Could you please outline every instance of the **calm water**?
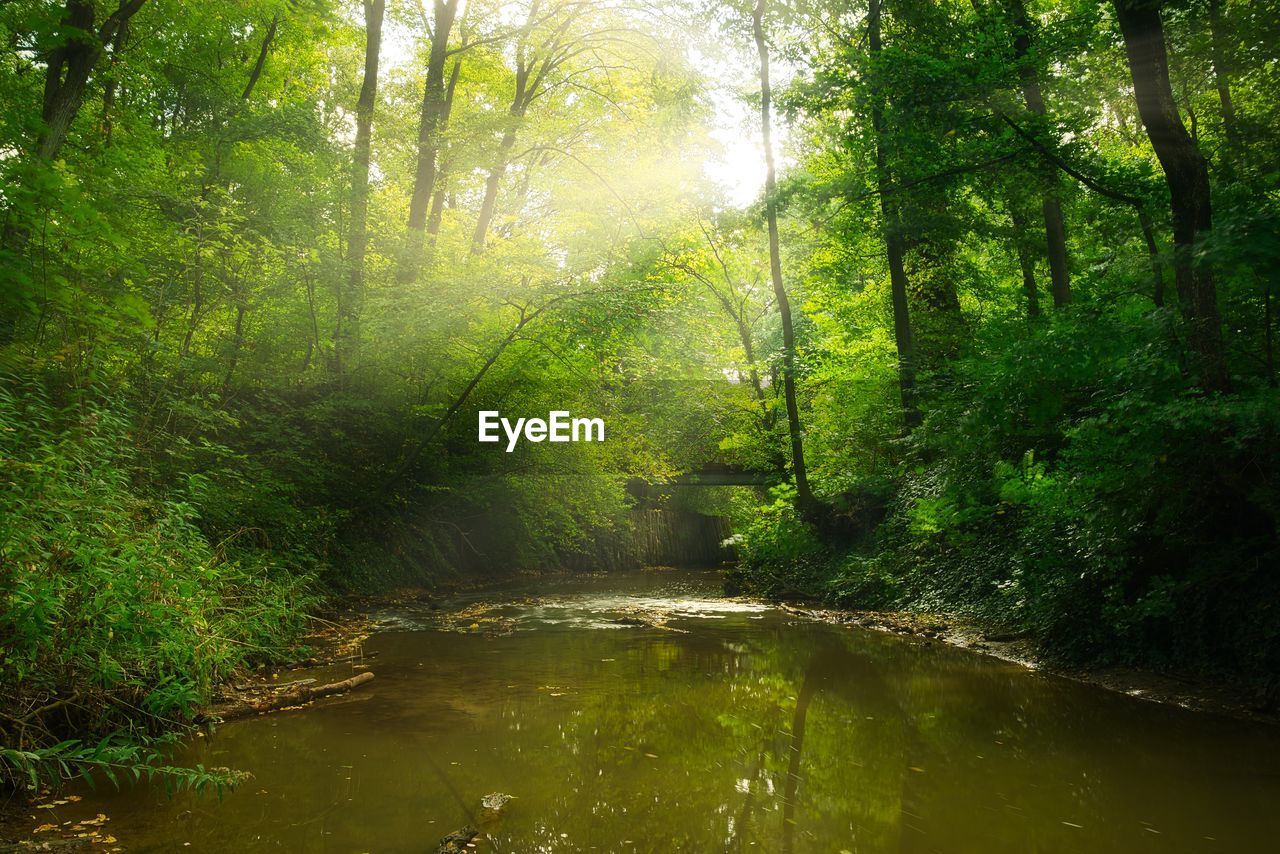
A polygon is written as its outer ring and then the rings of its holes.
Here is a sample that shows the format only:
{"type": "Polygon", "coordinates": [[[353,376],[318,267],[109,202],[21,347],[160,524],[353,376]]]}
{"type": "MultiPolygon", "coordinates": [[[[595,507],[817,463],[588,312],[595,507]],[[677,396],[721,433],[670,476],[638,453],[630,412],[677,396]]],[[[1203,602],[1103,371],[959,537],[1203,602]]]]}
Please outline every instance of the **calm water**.
{"type": "Polygon", "coordinates": [[[255,778],[220,801],[144,790],[92,797],[53,811],[57,821],[105,812],[111,832],[127,851],[431,852],[442,836],[474,821],[481,797],[495,791],[516,796],[500,819],[487,826],[496,851],[1097,852],[1275,851],[1280,832],[1280,730],[1157,706],[951,648],[857,629],[808,622],[768,608],[718,599],[715,575],[652,571],[634,576],[567,580],[489,600],[493,608],[400,609],[382,614],[389,626],[366,643],[377,679],[357,692],[307,708],[225,725],[180,759],[249,770],[255,778]],[[666,628],[624,626],[612,622],[640,606],[666,618],[666,628]]]}

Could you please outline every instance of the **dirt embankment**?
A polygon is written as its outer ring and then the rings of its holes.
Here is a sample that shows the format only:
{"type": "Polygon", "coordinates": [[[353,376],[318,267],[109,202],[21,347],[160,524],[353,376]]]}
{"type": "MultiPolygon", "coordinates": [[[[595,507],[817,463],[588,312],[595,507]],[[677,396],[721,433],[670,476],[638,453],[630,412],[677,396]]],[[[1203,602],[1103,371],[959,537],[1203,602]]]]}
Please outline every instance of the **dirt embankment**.
{"type": "Polygon", "coordinates": [[[895,634],[921,637],[927,643],[938,642],[970,650],[1149,701],[1269,723],[1280,723],[1280,711],[1273,698],[1264,697],[1251,685],[1124,667],[1062,667],[1048,662],[1026,635],[996,631],[944,615],[918,612],[849,610],[822,608],[800,603],[778,603],[785,612],[834,624],[852,625],[895,634]]]}

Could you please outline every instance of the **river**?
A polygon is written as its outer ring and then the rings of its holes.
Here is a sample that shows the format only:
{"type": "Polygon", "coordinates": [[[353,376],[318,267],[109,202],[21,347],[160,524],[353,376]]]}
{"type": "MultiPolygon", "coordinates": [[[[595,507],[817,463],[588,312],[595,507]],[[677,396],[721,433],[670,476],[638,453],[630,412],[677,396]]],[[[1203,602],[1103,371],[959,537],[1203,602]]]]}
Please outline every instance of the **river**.
{"type": "MultiPolygon", "coordinates": [[[[935,642],[810,621],[764,605],[721,598],[715,573],[653,570],[635,574],[555,579],[434,607],[400,605],[377,614],[384,627],[364,643],[377,679],[360,690],[301,709],[229,723],[180,751],[178,761],[248,770],[254,778],[225,796],[166,795],[159,786],[93,794],[49,812],[56,823],[102,813],[123,851],[432,852],[441,837],[479,819],[479,801],[493,791],[514,796],[477,850],[508,852],[610,851],[983,852],[1249,852],[1273,850],[1280,835],[1280,731],[1273,727],[1148,703],[935,642]]],[[[349,666],[312,673],[322,681],[351,674],[349,666]]]]}

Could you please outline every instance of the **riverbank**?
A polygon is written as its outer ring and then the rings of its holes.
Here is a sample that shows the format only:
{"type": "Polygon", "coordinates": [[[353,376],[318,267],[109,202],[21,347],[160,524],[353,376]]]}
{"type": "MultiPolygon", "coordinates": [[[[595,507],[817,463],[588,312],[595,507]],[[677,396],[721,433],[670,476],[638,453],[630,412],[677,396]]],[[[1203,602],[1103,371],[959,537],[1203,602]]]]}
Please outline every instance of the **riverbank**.
{"type": "MultiPolygon", "coordinates": [[[[832,624],[853,626],[950,645],[1146,701],[1266,723],[1280,724],[1280,710],[1267,703],[1252,686],[1243,683],[1129,667],[1107,666],[1066,666],[1054,663],[1030,638],[946,614],[909,611],[829,608],[804,600],[773,600],[747,596],[725,596],[730,599],[771,604],[792,615],[832,624]]],[[[607,577],[608,573],[536,572],[524,571],[507,578],[471,584],[457,583],[435,588],[403,587],[382,595],[352,595],[330,602],[315,619],[322,626],[301,641],[312,651],[306,659],[246,673],[228,683],[211,712],[292,684],[304,666],[332,677],[368,670],[375,661],[363,654],[363,642],[378,628],[369,616],[380,609],[415,604],[438,608],[463,596],[499,593],[513,585],[551,579],[607,577]]],[[[635,613],[636,624],[661,625],[661,616],[635,613]]],[[[647,567],[645,572],[679,571],[669,567],[647,567]]],[[[481,628],[493,632],[486,622],[481,628]]]]}
{"type": "MultiPolygon", "coordinates": [[[[730,599],[771,604],[792,615],[832,624],[853,626],[950,645],[1146,701],[1266,723],[1280,724],[1280,712],[1248,684],[1130,667],[1106,666],[1066,666],[1055,663],[1026,635],[1002,631],[951,615],[911,611],[827,608],[804,600],[774,600],[745,596],[725,596],[730,599]]],[[[375,661],[363,655],[363,642],[378,628],[369,616],[380,609],[411,604],[440,608],[462,596],[499,593],[513,585],[551,579],[607,577],[608,573],[525,572],[503,579],[471,584],[458,583],[436,588],[403,587],[382,595],[353,595],[331,602],[317,619],[323,627],[303,641],[316,649],[308,660],[244,675],[240,691],[222,695],[222,702],[262,695],[296,679],[299,665],[315,669],[334,664],[349,665],[352,674],[369,669],[375,661]]],[[[638,610],[632,617],[638,625],[662,625],[661,615],[646,616],[638,610]]],[[[648,567],[645,572],[679,571],[669,567],[648,567]]],[[[331,668],[323,671],[329,677],[343,674],[331,668]]],[[[495,630],[485,622],[482,628],[492,634],[495,630]]]]}
{"type": "MultiPolygon", "coordinates": [[[[1057,851],[1133,853],[1172,844],[1182,850],[1255,850],[1275,833],[1275,818],[1256,804],[1276,789],[1264,768],[1280,741],[1276,728],[1144,703],[950,647],[941,621],[919,620],[912,635],[856,629],[824,622],[808,609],[724,597],[715,572],[653,571],[602,575],[549,575],[457,594],[396,594],[391,603],[351,602],[351,616],[377,627],[357,648],[377,676],[367,687],[300,709],[242,719],[175,748],[174,763],[231,766],[254,776],[221,799],[165,795],[159,786],[71,786],[44,809],[27,810],[25,831],[37,837],[58,836],[104,814],[103,834],[127,850],[428,850],[462,827],[478,829],[504,851],[723,847],[726,838],[763,850],[834,850],[849,846],[849,827],[860,827],[858,849],[891,852],[904,844],[1011,854],[1039,845],[1057,851]],[[508,796],[508,808],[491,821],[479,807],[508,796]]],[[[276,672],[281,681],[344,675],[352,662],[276,672]]],[[[327,623],[342,625],[347,616],[325,612],[327,623]]]]}
{"type": "Polygon", "coordinates": [[[1193,676],[1122,667],[1072,667],[1057,665],[1049,661],[1030,639],[1023,635],[997,631],[979,624],[936,613],[823,608],[801,601],[783,601],[775,603],[788,613],[832,624],[855,626],[898,635],[919,637],[926,643],[938,642],[969,650],[1150,702],[1176,706],[1190,710],[1280,725],[1280,710],[1268,704],[1248,685],[1193,676]]]}

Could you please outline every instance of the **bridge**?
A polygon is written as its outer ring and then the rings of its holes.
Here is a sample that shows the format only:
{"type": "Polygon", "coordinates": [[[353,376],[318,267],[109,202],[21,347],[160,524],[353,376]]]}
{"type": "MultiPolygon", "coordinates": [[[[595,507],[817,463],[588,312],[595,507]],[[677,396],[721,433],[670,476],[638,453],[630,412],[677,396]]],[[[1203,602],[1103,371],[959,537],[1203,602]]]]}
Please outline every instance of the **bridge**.
{"type": "Polygon", "coordinates": [[[674,487],[756,486],[761,487],[775,486],[785,479],[785,475],[776,471],[767,471],[755,470],[724,464],[710,463],[696,470],[682,473],[665,481],[644,485],[653,488],[674,487]]]}

